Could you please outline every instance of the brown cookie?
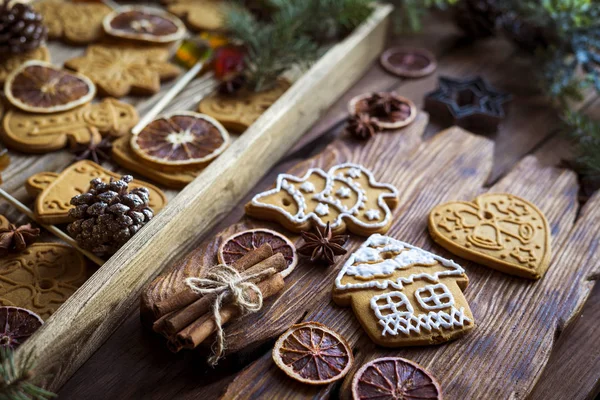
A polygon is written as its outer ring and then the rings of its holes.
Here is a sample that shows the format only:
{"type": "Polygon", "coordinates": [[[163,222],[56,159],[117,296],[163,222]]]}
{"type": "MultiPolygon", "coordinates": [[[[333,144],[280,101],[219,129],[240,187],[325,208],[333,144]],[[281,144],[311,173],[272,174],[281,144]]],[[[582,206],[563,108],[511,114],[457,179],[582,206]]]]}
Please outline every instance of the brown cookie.
{"type": "Polygon", "coordinates": [[[174,78],[180,74],[180,68],[168,62],[169,52],[166,48],[155,46],[139,46],[135,47],[119,45],[93,45],[88,47],[84,56],[75,58],[64,63],[66,67],[77,71],[89,77],[96,85],[100,94],[119,98],[131,94],[147,95],[157,93],[160,89],[160,82],[174,78]]]}
{"type": "Polygon", "coordinates": [[[358,164],[346,163],[334,166],[326,172],[319,168],[311,168],[302,178],[283,173],[278,176],[275,188],[258,194],[245,206],[246,214],[256,218],[272,220],[281,224],[287,229],[295,232],[310,231],[314,225],[322,229],[329,223],[334,233],[342,233],[348,230],[358,235],[367,236],[374,233],[386,233],[392,223],[392,210],[398,204],[398,190],[391,185],[378,182],[369,170],[358,164]]]}
{"type": "Polygon", "coordinates": [[[373,341],[382,346],[393,347],[436,344],[457,338],[475,327],[474,319],[463,293],[468,283],[468,279],[463,268],[454,262],[387,236],[376,234],[371,236],[349,258],[340,271],[334,283],[333,298],[336,303],[343,306],[351,306],[360,323],[373,341]]]}
{"type": "Polygon", "coordinates": [[[119,138],[113,142],[112,157],[116,163],[125,168],[170,188],[181,189],[191,182],[203,171],[204,167],[188,168],[178,171],[167,171],[156,168],[152,168],[142,163],[142,162],[133,151],[130,144],[130,135],[119,138]]]}
{"type": "Polygon", "coordinates": [[[101,136],[121,136],[127,133],[138,121],[138,116],[134,107],[114,99],[106,99],[99,103],[87,104],[72,110],[54,114],[33,114],[15,110],[9,111],[4,118],[3,127],[0,131],[0,136],[9,147],[28,153],[42,153],[61,149],[68,145],[89,144],[93,139],[96,143],[101,140],[101,136]]]}
{"type": "MultiPolygon", "coordinates": [[[[38,221],[48,224],[58,224],[67,223],[71,221],[67,214],[72,207],[69,200],[76,195],[87,192],[90,186],[90,181],[95,178],[100,178],[107,183],[112,178],[120,179],[120,175],[107,170],[99,165],[87,160],[82,160],[68,167],[60,174],[45,172],[34,175],[27,180],[26,187],[29,194],[37,196],[35,203],[35,213],[38,221]]],[[[167,203],[167,197],[160,189],[153,185],[139,180],[135,180],[130,184],[130,188],[147,187],[150,193],[150,205],[156,215],[167,203]]]]}
{"type": "Polygon", "coordinates": [[[24,63],[31,60],[50,61],[50,55],[48,50],[46,46],[42,46],[34,50],[21,54],[9,55],[7,56],[3,55],[0,59],[0,84],[4,84],[5,80],[10,74],[24,63]]]}
{"type": "Polygon", "coordinates": [[[48,37],[51,39],[61,39],[69,43],[78,44],[85,44],[92,43],[100,39],[104,34],[102,24],[103,18],[111,12],[111,8],[102,3],[90,3],[74,2],[66,0],[42,0],[34,4],[34,8],[43,15],[45,25],[48,27],[48,37]]]}
{"type": "Polygon", "coordinates": [[[269,90],[261,92],[253,92],[247,89],[243,89],[233,95],[227,95],[215,93],[201,101],[199,105],[199,111],[216,119],[220,122],[228,129],[239,132],[243,132],[263,114],[275,101],[281,97],[290,86],[290,82],[283,80],[279,80],[276,86],[269,90]]]}
{"type": "Polygon", "coordinates": [[[461,257],[498,270],[510,274],[532,279],[540,279],[548,268],[551,256],[551,236],[549,224],[542,212],[534,205],[526,200],[510,194],[498,193],[489,193],[477,197],[471,202],[451,202],[434,207],[429,216],[429,231],[434,240],[449,251],[461,257]]]}
{"type": "Polygon", "coordinates": [[[86,279],[86,264],[82,256],[73,248],[64,244],[52,243],[34,243],[22,252],[4,257],[0,260],[0,304],[4,306],[14,306],[26,308],[36,313],[46,321],[83,283],[86,279]]]}
{"type": "Polygon", "coordinates": [[[214,31],[223,29],[223,6],[224,2],[217,0],[162,0],[166,4],[169,12],[185,20],[190,29],[197,31],[214,31]]]}

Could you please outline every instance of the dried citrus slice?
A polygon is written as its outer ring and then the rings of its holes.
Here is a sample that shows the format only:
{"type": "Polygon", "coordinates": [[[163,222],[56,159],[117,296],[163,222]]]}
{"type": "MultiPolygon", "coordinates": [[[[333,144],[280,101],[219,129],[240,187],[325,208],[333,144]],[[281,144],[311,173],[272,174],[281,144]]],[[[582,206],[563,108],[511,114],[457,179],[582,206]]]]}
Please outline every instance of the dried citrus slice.
{"type": "Polygon", "coordinates": [[[412,400],[442,400],[442,392],[439,384],[434,377],[421,366],[411,361],[398,357],[385,357],[371,361],[360,368],[356,373],[352,382],[352,392],[354,400],[372,399],[393,400],[399,399],[412,400]]]}
{"type": "Polygon", "coordinates": [[[292,378],[301,382],[314,385],[327,384],[343,378],[347,374],[353,363],[353,356],[350,346],[343,337],[326,326],[316,322],[308,322],[294,325],[279,338],[275,344],[272,355],[274,361],[279,368],[292,378]]]}
{"type": "Polygon", "coordinates": [[[150,123],[138,134],[131,137],[131,146],[134,152],[143,160],[160,167],[173,167],[178,168],[196,166],[207,164],[223,152],[230,143],[229,134],[221,124],[211,117],[196,112],[176,112],[156,119],[150,123]]]}
{"type": "Polygon", "coordinates": [[[110,35],[118,37],[155,43],[170,43],[181,39],[185,36],[186,28],[181,20],[168,12],[152,8],[140,6],[129,6],[125,7],[121,7],[107,15],[103,21],[104,30],[110,35]]]}
{"type": "Polygon", "coordinates": [[[96,87],[90,79],[80,74],[62,69],[46,62],[35,60],[30,60],[11,73],[5,82],[4,89],[7,99],[15,106],[27,112],[44,113],[55,113],[69,110],[90,102],[96,94],[96,87]]]}
{"type": "Polygon", "coordinates": [[[293,270],[297,264],[298,258],[295,246],[288,238],[275,231],[267,229],[253,229],[237,233],[224,240],[220,246],[218,252],[218,257],[219,263],[230,265],[249,252],[254,250],[266,243],[270,244],[274,253],[281,253],[288,263],[288,267],[281,273],[283,277],[288,276],[293,270]]]}
{"type": "Polygon", "coordinates": [[[38,329],[43,324],[43,320],[35,313],[25,308],[9,306],[0,307],[0,347],[14,349],[18,347],[38,329]]]}
{"type": "Polygon", "coordinates": [[[353,115],[362,113],[366,113],[370,116],[373,123],[383,129],[398,129],[406,126],[412,123],[415,119],[417,115],[417,110],[416,106],[410,99],[400,96],[393,92],[376,92],[359,95],[350,100],[348,104],[349,112],[353,115]]]}

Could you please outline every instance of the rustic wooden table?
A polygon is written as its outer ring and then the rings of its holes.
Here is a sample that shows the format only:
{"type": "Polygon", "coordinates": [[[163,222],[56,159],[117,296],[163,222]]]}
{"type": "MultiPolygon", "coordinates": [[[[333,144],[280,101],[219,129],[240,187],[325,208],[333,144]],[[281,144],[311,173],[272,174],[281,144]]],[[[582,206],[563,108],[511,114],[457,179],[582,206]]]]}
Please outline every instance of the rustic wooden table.
{"type": "MultiPolygon", "coordinates": [[[[472,44],[461,41],[451,23],[437,17],[429,22],[423,33],[413,36],[396,36],[390,40],[390,45],[410,45],[426,47],[438,54],[439,70],[432,76],[417,80],[402,80],[388,74],[376,65],[349,91],[340,99],[251,193],[272,185],[277,174],[321,151],[329,143],[341,134],[348,100],[355,95],[374,90],[395,90],[422,106],[424,94],[435,88],[438,74],[459,77],[481,75],[497,87],[514,95],[509,116],[497,134],[487,136],[495,142],[493,166],[485,187],[493,186],[516,164],[527,155],[535,154],[542,166],[556,166],[569,155],[569,145],[561,138],[556,113],[547,106],[542,96],[536,91],[530,63],[502,39],[493,39],[472,44]]],[[[235,385],[234,380],[245,367],[266,359],[271,348],[269,343],[244,356],[228,356],[214,372],[192,353],[170,354],[161,339],[142,328],[139,319],[139,309],[134,306],[129,316],[112,336],[62,388],[58,395],[65,399],[216,399],[225,392],[243,394],[243,385],[235,385]]],[[[530,393],[513,392],[511,398],[554,399],[578,399],[593,398],[600,390],[600,349],[597,338],[600,316],[600,286],[593,287],[598,275],[591,275],[583,290],[593,291],[578,316],[556,330],[548,362],[530,393]]],[[[600,119],[600,101],[596,95],[591,95],[575,107],[600,119]]],[[[242,216],[244,200],[214,232],[235,222],[242,216]]],[[[426,128],[424,138],[428,139],[444,128],[433,121],[426,128]]],[[[306,396],[337,397],[337,388],[318,392],[306,392],[306,396]]],[[[517,387],[519,377],[515,376],[513,381],[507,381],[505,385],[517,387]]]]}

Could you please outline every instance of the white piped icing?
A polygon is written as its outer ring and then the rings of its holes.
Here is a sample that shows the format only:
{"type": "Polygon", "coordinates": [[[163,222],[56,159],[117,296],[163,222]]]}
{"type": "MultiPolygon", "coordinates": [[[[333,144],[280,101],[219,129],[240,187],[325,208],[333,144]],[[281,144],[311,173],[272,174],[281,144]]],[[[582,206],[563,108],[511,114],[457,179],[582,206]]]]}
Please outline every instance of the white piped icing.
{"type": "Polygon", "coordinates": [[[327,173],[319,168],[312,168],[301,178],[287,174],[280,174],[277,179],[277,184],[274,189],[255,195],[251,201],[251,205],[262,208],[275,210],[283,215],[292,222],[299,225],[310,219],[321,227],[325,227],[326,223],[316,210],[308,212],[307,199],[315,200],[335,208],[338,214],[336,218],[330,222],[332,228],[339,227],[344,218],[351,219],[354,225],[367,229],[375,229],[387,226],[392,218],[392,213],[384,199],[398,197],[398,190],[391,185],[377,182],[370,171],[361,165],[349,163],[344,163],[331,168],[327,173]],[[367,198],[367,192],[368,188],[388,190],[378,195],[377,204],[385,217],[376,221],[365,221],[359,218],[359,210],[364,209],[367,198]],[[298,210],[295,214],[291,214],[287,209],[276,204],[265,203],[261,202],[261,198],[278,193],[283,190],[289,193],[296,203],[298,210]],[[306,183],[312,174],[316,174],[326,181],[325,188],[320,192],[310,196],[301,192],[302,184],[306,183]],[[337,181],[342,187],[338,191],[344,187],[356,194],[356,202],[350,206],[346,205],[338,198],[332,195],[334,186],[337,181]],[[369,181],[369,187],[365,190],[354,179],[359,178],[363,173],[369,181]],[[301,183],[300,190],[296,189],[292,183],[301,183]],[[346,177],[341,170],[348,169],[346,177]]]}
{"type": "Polygon", "coordinates": [[[365,213],[366,218],[370,221],[377,220],[380,218],[380,214],[379,210],[371,209],[372,210],[367,210],[365,213]]]}
{"type": "Polygon", "coordinates": [[[339,187],[341,188],[336,191],[336,196],[341,198],[344,199],[349,198],[351,194],[351,190],[349,188],[345,187],[339,187]]]}
{"type": "Polygon", "coordinates": [[[329,214],[329,208],[327,204],[321,203],[316,206],[315,211],[318,215],[323,216],[325,216],[329,214]]]}
{"type": "Polygon", "coordinates": [[[315,191],[315,187],[313,183],[308,181],[306,181],[300,185],[300,190],[301,190],[306,193],[312,193],[315,191]]]}

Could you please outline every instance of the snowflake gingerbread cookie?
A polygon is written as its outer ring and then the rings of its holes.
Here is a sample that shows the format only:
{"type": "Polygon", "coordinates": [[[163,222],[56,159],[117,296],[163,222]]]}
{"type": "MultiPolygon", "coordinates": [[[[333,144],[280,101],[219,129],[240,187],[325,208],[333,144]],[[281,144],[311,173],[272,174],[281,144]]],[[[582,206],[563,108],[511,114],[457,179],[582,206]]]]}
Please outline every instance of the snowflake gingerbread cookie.
{"type": "Polygon", "coordinates": [[[334,301],[343,306],[351,306],[359,321],[372,340],[379,345],[390,347],[435,344],[451,340],[464,334],[475,326],[474,319],[463,293],[468,283],[468,279],[463,268],[454,262],[387,236],[376,234],[369,237],[357,251],[352,254],[342,268],[335,281],[333,292],[334,301]]]}
{"type": "Polygon", "coordinates": [[[345,163],[333,167],[327,172],[319,168],[311,168],[302,178],[287,174],[279,174],[275,189],[257,194],[246,206],[246,214],[258,218],[277,221],[287,229],[297,232],[310,230],[314,225],[324,228],[329,222],[335,234],[348,230],[356,234],[365,236],[375,233],[385,233],[392,224],[392,210],[398,204],[398,190],[391,185],[377,182],[369,170],[359,164],[345,163]]]}

